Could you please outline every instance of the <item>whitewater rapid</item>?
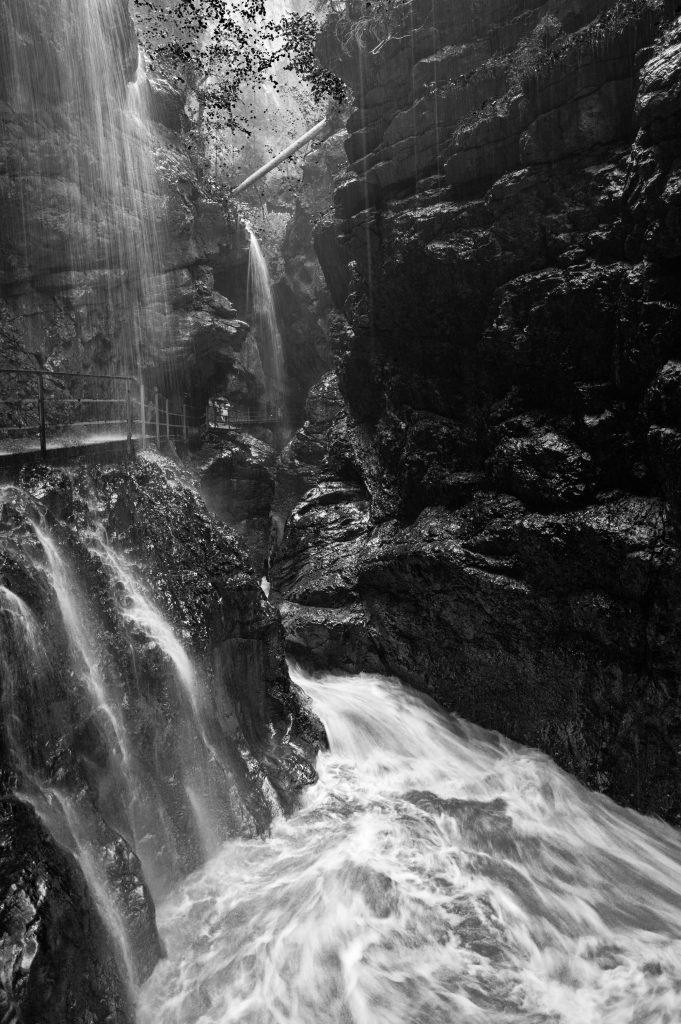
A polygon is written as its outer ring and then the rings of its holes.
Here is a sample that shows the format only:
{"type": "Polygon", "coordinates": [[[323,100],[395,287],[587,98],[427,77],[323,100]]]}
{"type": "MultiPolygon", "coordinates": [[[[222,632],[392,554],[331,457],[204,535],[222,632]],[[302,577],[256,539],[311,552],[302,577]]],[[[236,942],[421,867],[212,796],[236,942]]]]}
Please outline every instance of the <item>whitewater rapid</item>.
{"type": "Polygon", "coordinates": [[[543,755],[447,715],[399,683],[376,676],[311,678],[295,670],[292,677],[309,695],[327,730],[331,749],[318,759],[319,779],[294,817],[277,819],[266,841],[232,841],[158,907],[158,921],[168,952],[140,994],[139,1024],[578,1024],[676,1024],[681,1018],[681,837],[673,829],[586,790],[543,755]]]}

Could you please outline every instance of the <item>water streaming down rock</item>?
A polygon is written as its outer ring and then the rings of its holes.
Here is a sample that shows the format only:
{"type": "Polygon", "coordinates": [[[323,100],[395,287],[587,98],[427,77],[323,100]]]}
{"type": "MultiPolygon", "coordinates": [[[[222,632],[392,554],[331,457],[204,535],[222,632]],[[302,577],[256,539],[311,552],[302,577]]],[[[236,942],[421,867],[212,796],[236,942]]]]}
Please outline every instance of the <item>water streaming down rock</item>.
{"type": "Polygon", "coordinates": [[[17,487],[0,490],[0,517],[3,527],[0,598],[1,783],[10,787],[11,798],[31,805],[53,839],[76,859],[105,929],[130,1001],[160,954],[147,884],[157,898],[216,851],[228,835],[256,833],[262,825],[252,817],[256,805],[266,818],[279,812],[276,795],[245,742],[233,714],[229,720],[229,694],[214,694],[141,581],[138,567],[108,544],[101,525],[89,533],[87,546],[62,527],[48,525],[45,508],[17,487]],[[260,796],[251,798],[246,787],[260,787],[260,796]]]}
{"type": "MultiPolygon", "coordinates": [[[[86,881],[90,894],[109,936],[130,1003],[134,1002],[137,985],[147,976],[150,962],[154,963],[154,941],[147,949],[148,957],[141,954],[140,928],[127,922],[120,888],[121,874],[111,862],[117,856],[115,836],[105,835],[107,830],[102,821],[98,821],[95,809],[82,791],[72,796],[67,793],[68,783],[60,785],[49,784],[31,749],[37,737],[28,738],[30,732],[39,733],[42,741],[61,742],[58,736],[48,737],[49,729],[45,727],[49,714],[47,655],[41,640],[39,623],[28,605],[3,584],[0,588],[0,665],[2,671],[1,708],[5,742],[9,748],[9,759],[19,773],[19,798],[31,806],[58,844],[75,856],[86,881]],[[25,720],[26,702],[39,709],[43,727],[36,731],[34,722],[25,720]]],[[[52,569],[61,564],[50,539],[41,532],[41,541],[46,551],[50,551],[52,569]]],[[[92,674],[96,671],[92,662],[87,668],[92,674]]],[[[133,885],[139,885],[139,878],[132,878],[133,885]]]]}
{"type": "Polygon", "coordinates": [[[26,686],[30,687],[29,701],[32,705],[40,701],[40,688],[38,684],[46,658],[45,651],[41,641],[39,624],[26,602],[4,585],[0,585],[0,635],[3,641],[0,645],[0,676],[2,680],[1,696],[5,741],[15,754],[15,762],[24,775],[30,774],[21,735],[22,727],[22,712],[19,691],[26,686]]]}
{"type": "Polygon", "coordinates": [[[41,800],[36,802],[36,809],[52,834],[57,836],[66,847],[74,853],[87,882],[88,887],[112,940],[113,946],[122,969],[123,977],[131,1003],[135,1001],[137,985],[145,976],[137,961],[136,952],[125,919],[124,908],[119,905],[116,892],[107,876],[106,864],[101,857],[101,847],[94,842],[92,829],[84,819],[75,802],[64,794],[52,789],[45,793],[49,801],[47,810],[41,800]],[[65,836],[54,816],[60,812],[69,831],[65,836]]]}
{"type": "MultiPolygon", "coordinates": [[[[27,1005],[54,1000],[54,1024],[87,1024],[94,1006],[121,1007],[105,1019],[128,1024],[136,990],[162,954],[152,899],[162,898],[229,837],[262,835],[283,806],[295,807],[302,788],[316,777],[311,760],[321,741],[321,725],[307,713],[286,678],[281,628],[233,534],[216,521],[169,461],[146,455],[125,466],[59,471],[42,468],[24,474],[23,486],[0,487],[0,903],[3,913],[14,915],[10,946],[0,944],[0,970],[12,1004],[29,1020],[27,1005]],[[42,973],[28,969],[35,964],[58,964],[64,983],[56,995],[42,973]],[[70,944],[59,936],[60,921],[79,921],[70,944]],[[72,1014],[71,993],[86,1007],[72,1014]]],[[[0,1017],[8,1003],[0,987],[0,1017]]]]}
{"type": "MultiPolygon", "coordinates": [[[[139,751],[134,750],[134,740],[124,716],[125,698],[121,680],[106,670],[105,652],[97,645],[97,626],[86,612],[85,603],[74,575],[47,532],[34,524],[34,530],[47,558],[51,586],[57,599],[70,649],[72,677],[80,681],[89,694],[94,714],[103,722],[99,727],[107,753],[105,774],[97,780],[98,798],[103,812],[115,829],[127,838],[141,858],[148,881],[158,891],[179,875],[181,858],[178,849],[179,838],[170,822],[168,809],[160,796],[153,772],[146,770],[139,751]]],[[[73,826],[75,810],[71,808],[69,825],[80,861],[88,846],[83,836],[92,830],[83,823],[73,826]]],[[[54,829],[50,816],[38,806],[38,811],[54,829]]],[[[38,782],[38,789],[45,788],[38,782]]]]}
{"type": "MultiPolygon", "coordinates": [[[[180,796],[190,810],[193,821],[186,822],[199,844],[203,859],[213,854],[233,829],[234,823],[229,808],[228,795],[233,785],[232,764],[218,726],[219,714],[208,690],[170,624],[145,591],[132,566],[106,542],[100,530],[90,550],[106,567],[124,619],[169,662],[170,671],[165,677],[180,712],[175,719],[175,731],[168,738],[168,750],[155,750],[155,775],[159,777],[178,777],[180,796]]],[[[145,874],[157,893],[168,885],[157,863],[145,863],[143,839],[135,843],[145,865],[145,874]]]]}
{"type": "Polygon", "coordinates": [[[396,682],[373,676],[314,679],[294,673],[326,724],[331,750],[320,758],[320,780],[295,818],[278,822],[266,844],[230,843],[161,907],[159,922],[170,952],[143,990],[140,1019],[143,1024],[284,1024],[502,1024],[673,1024],[681,1009],[681,839],[675,831],[586,790],[543,755],[445,714],[396,682]]]}
{"type": "Polygon", "coordinates": [[[59,552],[53,539],[41,528],[33,524],[36,536],[45,553],[50,571],[50,581],[56,596],[74,657],[82,663],[82,670],[79,674],[92,696],[95,712],[102,712],[111,726],[125,773],[129,770],[131,762],[130,746],[124,723],[119,709],[108,692],[107,682],[102,672],[101,657],[95,646],[93,626],[87,622],[82,604],[77,597],[77,586],[72,574],[59,552]]]}
{"type": "Polygon", "coordinates": [[[124,322],[108,325],[121,343],[120,353],[101,352],[122,370],[137,371],[143,349],[156,335],[167,303],[162,268],[163,238],[163,199],[153,161],[153,146],[145,110],[146,92],[127,6],[118,0],[8,0],[0,28],[0,54],[3,64],[3,95],[21,132],[14,126],[11,159],[13,199],[3,231],[13,244],[14,273],[47,275],[49,288],[66,290],[85,331],[90,331],[89,317],[95,317],[95,295],[101,294],[109,316],[122,316],[124,322]],[[30,169],[30,173],[15,173],[17,161],[30,169]],[[66,133],[68,146],[57,133],[66,133]]]}
{"type": "Polygon", "coordinates": [[[260,342],[266,379],[266,400],[274,415],[286,419],[286,395],[284,358],[281,334],[278,324],[271,280],[266,260],[256,235],[248,225],[249,251],[248,276],[248,300],[249,314],[254,325],[260,342]]]}

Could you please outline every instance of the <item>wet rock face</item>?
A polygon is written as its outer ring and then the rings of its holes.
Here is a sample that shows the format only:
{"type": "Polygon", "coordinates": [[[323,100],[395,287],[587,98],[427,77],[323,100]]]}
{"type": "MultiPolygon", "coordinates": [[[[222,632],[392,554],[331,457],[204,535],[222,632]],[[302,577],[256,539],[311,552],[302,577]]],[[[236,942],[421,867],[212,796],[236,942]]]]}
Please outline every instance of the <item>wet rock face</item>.
{"type": "MultiPolygon", "coordinates": [[[[311,389],[306,405],[307,419],[277,461],[274,515],[282,534],[274,536],[271,557],[271,598],[279,603],[289,656],[320,670],[381,671],[383,665],[372,639],[358,589],[358,570],[370,524],[370,496],[360,470],[360,453],[364,453],[362,434],[349,419],[334,373],[328,373],[311,389]]],[[[364,476],[371,482],[366,459],[364,476]]]]}
{"type": "Polygon", "coordinates": [[[426,691],[464,716],[546,750],[583,781],[627,803],[679,822],[678,780],[681,768],[675,752],[680,710],[676,676],[680,639],[668,625],[678,601],[676,576],[680,553],[664,523],[664,511],[658,499],[617,498],[570,513],[530,513],[513,498],[482,495],[460,511],[425,510],[411,527],[379,533],[360,570],[359,587],[388,668],[426,691]]]}
{"type": "Polygon", "coordinates": [[[0,988],[0,1009],[5,1019],[66,1024],[131,1024],[134,1018],[129,996],[105,930],[79,867],[73,859],[56,845],[31,808],[15,799],[5,796],[0,802],[0,961],[2,965],[2,984],[0,988]]]}
{"type": "MultiPolygon", "coordinates": [[[[343,663],[335,641],[342,631],[360,666],[366,654],[453,710],[548,752],[584,781],[622,801],[679,823],[678,676],[681,640],[677,635],[681,427],[679,419],[681,292],[679,273],[679,25],[655,5],[597,3],[521,10],[510,0],[477,8],[414,2],[404,14],[417,28],[409,47],[400,41],[400,24],[376,56],[338,58],[359,102],[348,123],[350,174],[336,192],[337,227],[353,259],[345,320],[334,327],[339,386],[346,405],[316,437],[309,487],[286,527],[277,572],[290,645],[304,661],[343,663]],[[338,579],[335,550],[348,544],[340,523],[360,524],[364,532],[352,533],[349,579],[338,579]],[[320,486],[329,495],[356,488],[350,505],[319,506],[320,486]]],[[[310,425],[289,448],[310,448],[310,425]]]]}
{"type": "Polygon", "coordinates": [[[209,511],[232,528],[242,540],[249,553],[254,572],[263,574],[269,550],[270,512],[275,490],[274,472],[275,452],[267,444],[247,435],[241,434],[221,446],[218,452],[202,465],[200,479],[201,494],[209,511]]]}
{"type": "MultiPolygon", "coordinates": [[[[0,772],[12,810],[3,819],[3,845],[28,886],[46,886],[38,920],[40,971],[21,975],[22,949],[32,949],[30,917],[17,919],[17,938],[9,953],[13,983],[39,1005],[54,999],[52,1020],[81,1020],[69,1000],[83,999],[93,1018],[127,1021],[126,1010],[105,1001],[117,991],[115,969],[133,986],[146,979],[163,953],[156,929],[153,899],[203,861],[214,844],[231,836],[256,837],[269,828],[275,795],[285,810],[294,809],[303,788],[315,780],[314,756],[324,741],[323,730],[287,677],[280,619],[265,599],[236,535],[209,514],[186,474],[158,456],[146,456],[122,466],[63,472],[40,468],[27,473],[22,484],[0,490],[0,772]],[[67,941],[59,938],[59,922],[69,923],[60,901],[84,921],[67,941]],[[45,850],[44,863],[27,859],[34,832],[45,850]],[[29,799],[46,827],[31,824],[33,811],[16,802],[17,791],[29,799]],[[107,929],[102,939],[91,920],[94,904],[107,929]],[[55,988],[49,971],[61,962],[63,975],[55,988]],[[114,965],[97,968],[100,946],[114,965]],[[28,820],[26,838],[13,832],[28,820]],[[71,853],[57,855],[55,844],[71,853]]],[[[0,912],[14,920],[16,891],[8,888],[0,912]]]]}
{"type": "MultiPolygon", "coordinates": [[[[681,764],[676,752],[681,706],[677,683],[681,645],[676,627],[680,550],[667,505],[660,498],[599,493],[597,503],[562,489],[559,495],[533,491],[535,510],[510,493],[494,493],[494,478],[487,480],[488,491],[476,491],[456,509],[426,508],[411,525],[389,518],[378,525],[368,509],[367,493],[348,480],[325,481],[306,494],[288,522],[272,573],[291,654],[311,666],[393,673],[436,698],[444,707],[520,741],[543,749],[587,784],[639,809],[681,822],[681,805],[678,798],[681,764]]],[[[539,450],[542,458],[555,459],[550,445],[539,450]]],[[[512,469],[517,475],[526,468],[520,457],[512,469]]],[[[563,489],[575,477],[567,472],[561,477],[563,489]]],[[[521,482],[529,487],[534,477],[528,474],[521,482]]]]}
{"type": "MultiPolygon", "coordinates": [[[[311,150],[304,162],[294,206],[277,257],[277,268],[274,272],[273,292],[285,357],[289,417],[292,423],[300,424],[304,418],[304,404],[309,388],[331,367],[332,355],[329,343],[329,318],[335,305],[341,307],[347,293],[347,255],[338,241],[333,223],[331,198],[334,178],[345,164],[343,144],[346,133],[342,130],[311,150]]],[[[283,203],[290,206],[291,200],[284,195],[283,203]]]]}

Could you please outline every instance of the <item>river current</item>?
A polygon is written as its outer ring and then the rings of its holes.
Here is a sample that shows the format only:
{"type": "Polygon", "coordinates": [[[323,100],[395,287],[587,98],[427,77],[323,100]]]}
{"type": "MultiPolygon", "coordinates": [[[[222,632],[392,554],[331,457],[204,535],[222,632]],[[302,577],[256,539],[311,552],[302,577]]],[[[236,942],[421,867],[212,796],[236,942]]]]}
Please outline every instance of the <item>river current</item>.
{"type": "Polygon", "coordinates": [[[319,757],[319,782],[307,791],[302,807],[291,819],[277,818],[266,841],[230,841],[158,907],[158,920],[168,953],[140,994],[139,1024],[615,1024],[676,1024],[681,1018],[681,837],[673,829],[584,789],[543,755],[450,716],[395,681],[368,675],[314,679],[294,670],[293,678],[309,695],[327,730],[331,749],[319,757]]]}

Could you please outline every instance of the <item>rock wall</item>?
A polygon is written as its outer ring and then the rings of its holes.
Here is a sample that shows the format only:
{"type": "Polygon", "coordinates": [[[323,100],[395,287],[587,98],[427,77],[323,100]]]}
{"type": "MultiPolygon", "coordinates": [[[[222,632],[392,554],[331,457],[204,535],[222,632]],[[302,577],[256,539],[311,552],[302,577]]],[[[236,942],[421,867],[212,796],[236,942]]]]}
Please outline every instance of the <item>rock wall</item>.
{"type": "Polygon", "coordinates": [[[333,309],[333,291],[338,289],[336,282],[339,277],[343,281],[347,272],[347,254],[334,252],[327,243],[326,276],[322,273],[317,252],[323,233],[323,227],[332,213],[332,196],[334,179],[345,164],[344,142],[346,133],[342,131],[326,139],[317,147],[313,147],[303,163],[298,194],[281,245],[281,258],[274,284],[274,295],[278,320],[281,328],[289,396],[290,422],[299,426],[303,420],[305,398],[311,386],[332,366],[332,355],[329,340],[329,316],[333,309]]]}
{"type": "MultiPolygon", "coordinates": [[[[343,24],[331,25],[329,51],[352,85],[357,104],[348,122],[349,173],[336,190],[337,228],[352,257],[350,293],[335,330],[339,384],[345,402],[317,432],[305,479],[320,485],[295,510],[286,531],[276,578],[297,656],[348,664],[334,640],[341,628],[355,635],[355,665],[382,665],[470,719],[545,750],[585,782],[639,808],[681,821],[679,573],[679,415],[681,292],[679,23],[657,3],[414,3],[402,6],[390,40],[348,54],[337,47],[343,24]],[[333,573],[341,546],[350,551],[342,573],[333,573]]],[[[310,448],[312,420],[294,444],[310,448]]]]}
{"type": "Polygon", "coordinates": [[[0,1009],[7,1020],[51,1021],[55,1024],[131,1024],[134,1018],[129,993],[122,982],[111,944],[80,870],[74,860],[54,843],[31,808],[16,799],[3,798],[0,802],[0,912],[2,982],[0,986],[0,1009]]]}
{"type": "MultiPolygon", "coordinates": [[[[189,126],[184,113],[184,96],[155,74],[144,74],[139,64],[136,35],[126,0],[104,0],[95,6],[76,0],[30,3],[12,0],[0,11],[0,352],[4,365],[92,373],[132,373],[176,396],[188,390],[199,407],[235,367],[251,377],[242,353],[247,331],[227,297],[214,289],[215,275],[247,259],[248,243],[234,216],[199,179],[182,135],[189,126]]],[[[30,397],[35,389],[28,378],[12,378],[2,384],[0,398],[30,397]]],[[[49,400],[79,394],[76,382],[47,382],[49,400]]],[[[3,423],[20,425],[21,415],[2,406],[3,423]]]]}

